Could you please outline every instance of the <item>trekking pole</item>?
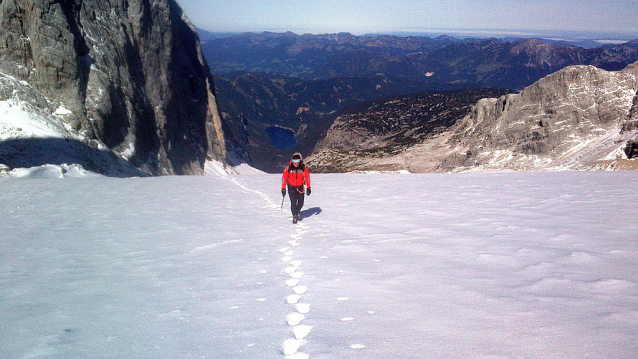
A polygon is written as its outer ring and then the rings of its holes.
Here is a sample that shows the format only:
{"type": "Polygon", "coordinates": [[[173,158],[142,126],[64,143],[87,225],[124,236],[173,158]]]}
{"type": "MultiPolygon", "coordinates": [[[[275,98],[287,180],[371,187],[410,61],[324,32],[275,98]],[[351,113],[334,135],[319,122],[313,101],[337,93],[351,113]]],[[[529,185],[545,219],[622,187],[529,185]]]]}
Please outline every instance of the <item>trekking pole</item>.
{"type": "Polygon", "coordinates": [[[285,197],[286,196],[282,196],[282,201],[281,205],[280,210],[283,210],[283,205],[285,197]]]}

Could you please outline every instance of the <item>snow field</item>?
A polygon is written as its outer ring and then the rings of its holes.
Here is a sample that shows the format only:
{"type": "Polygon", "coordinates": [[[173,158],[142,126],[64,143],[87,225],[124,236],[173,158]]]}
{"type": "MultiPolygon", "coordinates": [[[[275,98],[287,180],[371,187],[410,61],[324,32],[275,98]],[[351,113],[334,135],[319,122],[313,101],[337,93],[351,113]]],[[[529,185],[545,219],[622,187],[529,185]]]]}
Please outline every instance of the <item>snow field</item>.
{"type": "Polygon", "coordinates": [[[73,358],[127,357],[132,358],[230,358],[234,357],[271,358],[289,331],[282,323],[287,308],[282,299],[285,287],[279,280],[279,256],[273,236],[278,230],[280,212],[270,217],[264,200],[253,195],[245,195],[230,181],[217,178],[167,178],[113,180],[101,177],[95,178],[48,180],[8,180],[0,182],[4,192],[0,268],[0,324],[4,329],[0,341],[0,358],[40,357],[73,358]],[[242,222],[243,218],[259,218],[258,222],[242,222]]]}
{"type": "Polygon", "coordinates": [[[300,324],[306,319],[306,315],[310,312],[310,304],[306,303],[300,302],[307,292],[308,287],[300,284],[305,272],[301,271],[302,261],[294,258],[295,251],[290,248],[300,247],[303,236],[306,231],[307,227],[304,223],[300,222],[295,225],[295,233],[290,236],[291,240],[286,243],[292,247],[281,247],[280,252],[283,252],[282,262],[289,264],[283,271],[291,277],[285,280],[286,285],[291,288],[293,293],[286,297],[286,303],[292,305],[295,311],[286,316],[287,324],[291,326],[294,337],[285,340],[282,345],[282,352],[287,359],[305,359],[309,358],[309,354],[298,351],[313,328],[310,326],[300,324]]]}
{"type": "Polygon", "coordinates": [[[634,172],[521,173],[433,175],[312,175],[313,194],[306,199],[302,223],[292,225],[288,199],[280,211],[279,175],[137,178],[0,179],[3,196],[0,207],[3,232],[0,248],[0,356],[4,358],[115,357],[140,358],[548,358],[634,358],[638,353],[638,226],[638,187],[634,172]]]}

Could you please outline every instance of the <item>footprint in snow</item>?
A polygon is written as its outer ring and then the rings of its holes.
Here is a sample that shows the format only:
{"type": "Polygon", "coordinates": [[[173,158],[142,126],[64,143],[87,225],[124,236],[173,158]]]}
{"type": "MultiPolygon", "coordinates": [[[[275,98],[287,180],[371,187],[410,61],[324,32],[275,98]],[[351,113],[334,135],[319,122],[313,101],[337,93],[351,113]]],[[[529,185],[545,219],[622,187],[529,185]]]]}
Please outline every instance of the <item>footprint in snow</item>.
{"type": "Polygon", "coordinates": [[[287,242],[290,247],[284,247],[279,250],[284,256],[282,260],[290,265],[283,270],[292,278],[285,280],[286,285],[292,288],[295,294],[290,295],[286,297],[286,302],[295,306],[296,313],[287,314],[286,319],[289,326],[293,327],[294,339],[289,339],[285,340],[282,346],[282,351],[286,359],[309,359],[309,354],[299,352],[299,349],[308,335],[312,327],[300,324],[305,318],[305,314],[310,313],[310,304],[306,303],[299,303],[301,296],[306,293],[308,287],[298,285],[300,280],[304,275],[304,272],[299,271],[303,261],[293,259],[295,252],[290,248],[300,246],[300,241],[307,230],[308,226],[302,223],[298,223],[295,227],[296,233],[290,235],[291,240],[287,242]]]}
{"type": "Polygon", "coordinates": [[[308,288],[307,286],[295,286],[294,288],[293,286],[293,290],[296,294],[300,295],[305,294],[308,288]]]}
{"type": "Polygon", "coordinates": [[[286,316],[286,320],[289,326],[296,326],[300,324],[305,318],[303,314],[296,312],[295,313],[291,313],[286,316]]]}
{"type": "Polygon", "coordinates": [[[304,303],[297,303],[295,307],[297,311],[298,312],[302,314],[306,314],[310,312],[310,304],[304,303]]]}
{"type": "Polygon", "coordinates": [[[286,355],[285,358],[286,359],[309,359],[309,354],[304,353],[300,352],[295,353],[290,355],[286,355]]]}
{"type": "Polygon", "coordinates": [[[302,325],[298,325],[298,326],[293,327],[293,333],[296,339],[302,339],[306,338],[309,334],[312,328],[311,326],[302,325]]]}
{"type": "Polygon", "coordinates": [[[178,309],[158,315],[158,318],[174,318],[182,320],[185,320],[186,314],[183,310],[179,309],[178,309]]]}
{"type": "Polygon", "coordinates": [[[285,340],[282,346],[282,351],[284,355],[288,356],[297,353],[302,343],[302,339],[288,339],[286,340],[285,340]]]}

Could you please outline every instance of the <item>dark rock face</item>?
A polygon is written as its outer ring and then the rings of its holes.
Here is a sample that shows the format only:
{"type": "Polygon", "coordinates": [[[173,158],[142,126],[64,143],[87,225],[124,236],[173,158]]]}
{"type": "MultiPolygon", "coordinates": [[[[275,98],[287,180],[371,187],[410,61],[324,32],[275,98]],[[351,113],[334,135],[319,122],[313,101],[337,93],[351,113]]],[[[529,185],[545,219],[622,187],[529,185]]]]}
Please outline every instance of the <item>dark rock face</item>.
{"type": "Polygon", "coordinates": [[[628,141],[627,145],[624,150],[627,155],[628,158],[631,159],[638,158],[638,140],[628,141]]]}
{"type": "Polygon", "coordinates": [[[151,174],[200,174],[207,157],[223,161],[226,155],[221,122],[214,97],[212,77],[203,58],[195,30],[174,0],[95,0],[91,1],[3,0],[0,4],[0,71],[28,84],[41,94],[40,106],[52,111],[61,106],[72,112],[65,115],[65,121],[74,131],[86,138],[98,141],[120,157],[151,174]]]}

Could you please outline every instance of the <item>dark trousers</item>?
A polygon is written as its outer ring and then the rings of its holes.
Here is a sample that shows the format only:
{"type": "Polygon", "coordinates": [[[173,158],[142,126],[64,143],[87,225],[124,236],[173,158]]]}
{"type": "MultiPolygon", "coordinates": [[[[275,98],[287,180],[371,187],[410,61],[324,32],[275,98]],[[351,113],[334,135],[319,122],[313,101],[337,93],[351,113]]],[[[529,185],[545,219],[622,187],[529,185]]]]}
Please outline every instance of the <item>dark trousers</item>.
{"type": "Polygon", "coordinates": [[[291,203],[291,211],[294,216],[299,214],[304,204],[304,197],[303,186],[301,187],[288,186],[288,190],[289,196],[291,203]]]}

